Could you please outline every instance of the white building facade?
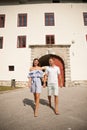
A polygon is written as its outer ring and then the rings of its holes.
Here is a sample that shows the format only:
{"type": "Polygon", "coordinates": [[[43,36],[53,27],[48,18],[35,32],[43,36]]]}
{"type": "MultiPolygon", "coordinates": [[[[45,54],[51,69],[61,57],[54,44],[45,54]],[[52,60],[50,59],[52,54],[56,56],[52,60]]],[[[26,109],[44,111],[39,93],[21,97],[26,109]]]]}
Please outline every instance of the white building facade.
{"type": "Polygon", "coordinates": [[[80,86],[84,85],[87,86],[87,68],[86,70],[87,64],[87,4],[85,3],[77,3],[79,4],[73,3],[40,3],[36,4],[32,3],[34,4],[11,5],[4,5],[0,6],[0,86],[3,85],[10,85],[12,79],[16,79],[16,85],[19,86],[26,86],[26,82],[28,81],[27,77],[29,69],[29,68],[32,64],[32,60],[35,58],[39,58],[41,63],[41,66],[48,65],[48,60],[50,56],[54,58],[56,64],[60,66],[61,70],[61,74],[63,79],[63,82],[64,86],[80,86]]]}

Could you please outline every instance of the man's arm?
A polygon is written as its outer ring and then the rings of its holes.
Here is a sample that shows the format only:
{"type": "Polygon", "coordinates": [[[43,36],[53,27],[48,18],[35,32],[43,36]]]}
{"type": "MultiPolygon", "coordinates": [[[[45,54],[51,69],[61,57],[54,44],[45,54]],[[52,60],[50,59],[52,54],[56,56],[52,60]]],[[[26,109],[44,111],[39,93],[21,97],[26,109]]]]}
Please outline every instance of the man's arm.
{"type": "Polygon", "coordinates": [[[59,74],[59,75],[60,87],[63,87],[63,84],[61,74],[59,74]]]}

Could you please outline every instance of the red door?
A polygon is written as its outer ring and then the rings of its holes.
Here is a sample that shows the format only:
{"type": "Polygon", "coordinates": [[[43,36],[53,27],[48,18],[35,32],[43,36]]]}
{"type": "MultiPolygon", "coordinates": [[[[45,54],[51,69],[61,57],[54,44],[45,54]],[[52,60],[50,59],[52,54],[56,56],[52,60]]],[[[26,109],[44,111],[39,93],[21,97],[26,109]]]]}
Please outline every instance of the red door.
{"type": "MultiPolygon", "coordinates": [[[[60,73],[62,80],[63,87],[65,85],[64,82],[64,65],[62,61],[61,60],[61,59],[54,57],[53,58],[55,65],[59,67],[60,69],[60,73]]],[[[59,82],[59,87],[60,85],[60,80],[58,78],[59,82]]]]}

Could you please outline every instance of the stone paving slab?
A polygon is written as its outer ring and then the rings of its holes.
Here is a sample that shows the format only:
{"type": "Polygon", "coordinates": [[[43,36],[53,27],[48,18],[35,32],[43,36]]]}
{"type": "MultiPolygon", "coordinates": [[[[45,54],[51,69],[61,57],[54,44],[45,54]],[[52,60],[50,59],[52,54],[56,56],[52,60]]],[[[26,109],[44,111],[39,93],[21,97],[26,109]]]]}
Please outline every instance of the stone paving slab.
{"type": "MultiPolygon", "coordinates": [[[[0,93],[0,130],[87,130],[87,87],[71,87],[67,88],[60,88],[59,99],[59,109],[60,115],[55,115],[53,109],[48,108],[47,93],[46,87],[45,89],[43,89],[40,100],[39,115],[38,117],[34,117],[34,108],[33,95],[30,93],[29,88],[24,88],[12,91],[2,93],[1,95],[0,93]]],[[[52,96],[52,105],[54,108],[54,99],[52,96]]]]}

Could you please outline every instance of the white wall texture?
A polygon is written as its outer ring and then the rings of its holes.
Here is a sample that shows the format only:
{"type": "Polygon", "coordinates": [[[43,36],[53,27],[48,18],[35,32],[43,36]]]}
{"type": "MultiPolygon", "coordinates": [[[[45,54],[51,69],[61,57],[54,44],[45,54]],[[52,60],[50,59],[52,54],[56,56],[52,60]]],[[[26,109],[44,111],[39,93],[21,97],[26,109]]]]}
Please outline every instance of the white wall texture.
{"type": "Polygon", "coordinates": [[[31,64],[31,52],[30,48],[28,48],[29,45],[40,44],[45,44],[45,35],[52,34],[56,35],[55,36],[55,44],[61,45],[65,45],[70,44],[71,46],[70,51],[70,55],[71,75],[71,80],[87,80],[87,68],[86,70],[87,64],[87,43],[85,35],[87,34],[87,26],[84,26],[83,16],[83,12],[87,12],[87,4],[81,4],[83,3],[75,4],[62,4],[58,3],[60,4],[48,3],[50,4],[34,4],[16,5],[0,6],[0,14],[4,14],[6,15],[5,28],[0,28],[0,36],[4,36],[3,43],[3,49],[0,49],[0,80],[9,80],[13,78],[14,78],[19,81],[25,81],[27,80],[27,76],[28,70],[31,64]],[[28,16],[27,27],[17,27],[17,17],[19,13],[27,13],[28,16]],[[54,12],[55,20],[55,26],[45,26],[45,24],[44,13],[48,13],[46,12],[54,12]],[[17,36],[20,35],[26,35],[27,37],[27,44],[26,48],[17,48],[17,36]],[[14,65],[15,67],[15,71],[11,72],[7,70],[9,65],[14,65]],[[72,41],[74,41],[74,44],[72,44],[72,41]]]}

